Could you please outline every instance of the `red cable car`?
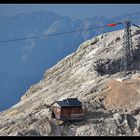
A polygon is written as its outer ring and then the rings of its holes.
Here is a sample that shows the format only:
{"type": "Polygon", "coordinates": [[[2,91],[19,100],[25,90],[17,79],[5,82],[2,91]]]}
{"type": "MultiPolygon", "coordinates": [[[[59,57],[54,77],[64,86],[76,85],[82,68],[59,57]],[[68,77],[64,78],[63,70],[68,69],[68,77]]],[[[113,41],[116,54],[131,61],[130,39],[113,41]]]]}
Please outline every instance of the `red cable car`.
{"type": "Polygon", "coordinates": [[[115,23],[110,23],[112,24],[107,24],[107,26],[111,26],[110,27],[118,25],[115,23]]]}

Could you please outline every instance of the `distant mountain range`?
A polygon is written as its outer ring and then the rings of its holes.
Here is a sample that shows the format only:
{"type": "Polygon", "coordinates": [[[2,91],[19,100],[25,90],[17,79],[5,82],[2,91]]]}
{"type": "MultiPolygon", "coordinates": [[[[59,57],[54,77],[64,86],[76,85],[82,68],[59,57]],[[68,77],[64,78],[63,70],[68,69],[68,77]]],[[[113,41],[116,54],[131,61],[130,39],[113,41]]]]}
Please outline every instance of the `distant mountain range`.
{"type": "MultiPolygon", "coordinates": [[[[6,109],[16,103],[20,96],[26,91],[27,87],[41,79],[44,72],[63,58],[69,54],[75,51],[80,44],[86,40],[90,39],[96,35],[107,32],[124,28],[120,25],[120,26],[112,28],[102,28],[94,30],[90,30],[81,32],[79,32],[57,36],[52,36],[38,39],[34,39],[22,41],[10,42],[4,43],[0,43],[0,78],[0,89],[1,93],[0,98],[0,110],[6,109]]],[[[140,24],[140,13],[127,14],[123,14],[115,17],[109,18],[101,17],[103,16],[97,17],[89,18],[81,20],[80,19],[72,18],[64,16],[60,16],[55,13],[51,12],[39,11],[41,12],[33,12],[26,14],[19,14],[9,17],[0,16],[0,40],[8,40],[12,39],[25,37],[38,36],[44,34],[54,33],[59,32],[63,32],[87,28],[103,25],[113,22],[119,22],[125,19],[131,19],[135,24],[140,24]]]]}

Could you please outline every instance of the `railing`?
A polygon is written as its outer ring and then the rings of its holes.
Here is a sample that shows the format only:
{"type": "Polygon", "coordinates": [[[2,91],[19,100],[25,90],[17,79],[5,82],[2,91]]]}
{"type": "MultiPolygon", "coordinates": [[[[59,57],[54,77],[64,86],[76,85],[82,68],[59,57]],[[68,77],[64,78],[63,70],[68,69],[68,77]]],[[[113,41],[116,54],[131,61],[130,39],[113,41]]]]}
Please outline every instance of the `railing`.
{"type": "Polygon", "coordinates": [[[86,114],[83,113],[81,114],[71,114],[70,117],[73,118],[77,118],[82,117],[86,114]]]}

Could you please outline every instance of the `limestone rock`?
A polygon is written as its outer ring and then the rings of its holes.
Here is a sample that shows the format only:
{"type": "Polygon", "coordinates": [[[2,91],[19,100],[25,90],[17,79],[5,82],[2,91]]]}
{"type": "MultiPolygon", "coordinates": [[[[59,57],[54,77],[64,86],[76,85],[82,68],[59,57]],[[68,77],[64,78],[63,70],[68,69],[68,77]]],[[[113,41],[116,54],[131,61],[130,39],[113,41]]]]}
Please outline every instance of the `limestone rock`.
{"type": "Polygon", "coordinates": [[[134,76],[134,72],[139,73],[140,69],[140,32],[133,27],[133,38],[132,36],[135,59],[134,58],[135,67],[134,71],[128,71],[124,77],[122,72],[120,70],[122,66],[121,62],[123,58],[123,30],[121,30],[103,34],[86,41],[82,43],[76,51],[63,59],[51,68],[46,71],[43,79],[36,84],[32,85],[21,98],[21,101],[19,102],[11,108],[5,111],[0,113],[0,135],[8,136],[15,135],[21,136],[26,135],[57,136],[67,135],[86,136],[92,136],[99,135],[97,136],[112,135],[137,135],[140,127],[140,118],[134,114],[138,113],[130,113],[131,117],[125,118],[122,116],[126,116],[125,111],[119,112],[117,107],[124,109],[123,103],[126,103],[126,107],[129,112],[133,111],[140,106],[139,101],[139,76],[137,75],[134,76]],[[80,122],[64,123],[61,127],[57,122],[51,115],[51,106],[56,100],[60,100],[69,97],[76,97],[82,102],[83,106],[86,110],[86,119],[80,122]],[[112,80],[115,81],[111,88],[106,84],[112,80]],[[119,98],[117,93],[123,93],[125,94],[121,94],[123,98],[119,98]],[[132,93],[137,96],[131,96],[133,95],[128,93],[131,91],[136,91],[132,93]],[[106,90],[108,97],[103,95],[106,90]],[[125,80],[115,80],[118,79],[122,79],[125,78],[125,80]],[[136,122],[132,119],[134,118],[137,120],[136,122]],[[130,103],[132,108],[129,109],[130,103]],[[129,97],[137,97],[135,98],[127,98],[129,97]],[[128,76],[131,79],[127,79],[128,76]],[[122,91],[119,89],[124,89],[122,91]],[[123,91],[128,91],[124,93],[123,91]],[[115,92],[111,92],[115,90],[115,92]],[[134,100],[127,100],[132,99],[134,100]]]}

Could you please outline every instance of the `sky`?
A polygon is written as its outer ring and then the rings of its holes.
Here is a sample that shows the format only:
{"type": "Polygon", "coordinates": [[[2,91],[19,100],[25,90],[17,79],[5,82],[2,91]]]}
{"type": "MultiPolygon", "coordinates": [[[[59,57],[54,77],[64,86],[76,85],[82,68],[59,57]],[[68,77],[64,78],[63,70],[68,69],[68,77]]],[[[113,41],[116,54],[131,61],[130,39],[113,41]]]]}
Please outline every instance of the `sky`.
{"type": "Polygon", "coordinates": [[[39,10],[48,11],[52,11],[58,14],[63,16],[67,16],[79,18],[87,18],[95,16],[103,16],[107,18],[119,15],[123,13],[129,13],[140,12],[140,4],[0,4],[0,13],[1,15],[10,16],[14,15],[18,13],[26,13],[34,11],[41,11],[39,10]]]}

